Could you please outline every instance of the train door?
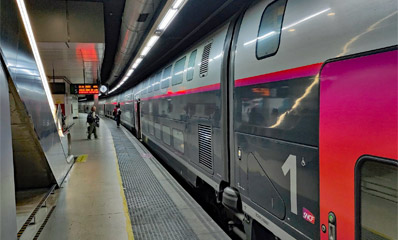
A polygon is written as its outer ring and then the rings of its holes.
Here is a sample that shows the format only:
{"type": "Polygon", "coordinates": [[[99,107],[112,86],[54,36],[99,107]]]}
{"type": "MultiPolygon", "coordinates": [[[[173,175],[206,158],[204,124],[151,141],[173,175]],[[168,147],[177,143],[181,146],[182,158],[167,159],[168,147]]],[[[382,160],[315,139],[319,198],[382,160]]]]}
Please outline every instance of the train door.
{"type": "Polygon", "coordinates": [[[275,66],[274,62],[280,62],[279,47],[281,40],[282,26],[287,0],[269,1],[256,1],[246,12],[238,29],[239,34],[234,40],[232,51],[232,69],[233,91],[231,119],[233,119],[231,136],[233,148],[231,154],[235,175],[232,184],[240,193],[243,211],[264,227],[281,239],[319,239],[319,158],[318,154],[319,88],[319,76],[320,64],[314,64],[304,67],[307,71],[302,71],[303,67],[299,62],[295,67],[279,65],[275,66]]]}
{"type": "Polygon", "coordinates": [[[398,212],[397,196],[398,182],[397,178],[398,154],[398,123],[397,70],[398,50],[390,48],[335,60],[325,64],[320,75],[320,137],[319,141],[320,157],[320,215],[323,233],[321,239],[359,239],[397,239],[398,233],[397,210],[398,212]]]}
{"type": "Polygon", "coordinates": [[[135,115],[136,123],[136,131],[137,137],[138,139],[142,139],[142,135],[141,122],[141,103],[139,98],[136,102],[136,117],[135,115]]]}

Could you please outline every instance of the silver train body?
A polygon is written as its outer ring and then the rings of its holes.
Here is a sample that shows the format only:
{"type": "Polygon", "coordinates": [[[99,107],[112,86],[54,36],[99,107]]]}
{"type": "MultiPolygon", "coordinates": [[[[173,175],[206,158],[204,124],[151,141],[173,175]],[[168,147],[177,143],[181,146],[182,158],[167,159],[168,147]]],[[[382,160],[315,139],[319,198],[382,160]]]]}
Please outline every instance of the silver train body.
{"type": "MultiPolygon", "coordinates": [[[[255,2],[231,20],[211,33],[191,48],[133,88],[113,97],[102,99],[98,108],[100,114],[111,116],[116,103],[120,103],[122,111],[121,122],[133,131],[191,184],[197,186],[199,178],[213,188],[220,201],[238,214],[244,213],[243,225],[248,239],[260,239],[268,232],[281,239],[327,239],[333,232],[327,228],[324,232],[322,224],[328,226],[327,217],[322,216],[320,204],[319,123],[319,78],[322,68],[328,61],[343,59],[372,51],[395,51],[397,43],[397,2],[393,0],[369,1],[349,0],[345,1],[309,0],[302,1],[284,0],[263,0],[255,2]],[[298,167],[289,164],[293,158],[299,161],[298,167]]],[[[339,224],[343,239],[351,239],[355,226],[339,224]]],[[[86,111],[93,103],[80,103],[80,111],[86,111]]]]}

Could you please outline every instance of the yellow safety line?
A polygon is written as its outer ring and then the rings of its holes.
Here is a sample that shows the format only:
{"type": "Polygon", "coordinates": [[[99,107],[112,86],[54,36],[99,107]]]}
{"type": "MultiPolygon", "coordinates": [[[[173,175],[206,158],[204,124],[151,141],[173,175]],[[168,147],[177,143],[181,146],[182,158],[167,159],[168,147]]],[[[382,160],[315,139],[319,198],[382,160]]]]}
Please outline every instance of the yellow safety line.
{"type": "Polygon", "coordinates": [[[121,176],[119,166],[115,148],[113,144],[113,146],[115,155],[115,159],[118,178],[120,189],[120,194],[122,198],[123,202],[123,206],[124,212],[126,219],[126,229],[128,237],[129,240],[134,240],[134,236],[132,228],[131,221],[129,214],[129,212],[125,195],[121,176]]]}
{"type": "Polygon", "coordinates": [[[86,162],[88,155],[80,155],[76,160],[76,162],[80,163],[85,162],[86,162]]]}

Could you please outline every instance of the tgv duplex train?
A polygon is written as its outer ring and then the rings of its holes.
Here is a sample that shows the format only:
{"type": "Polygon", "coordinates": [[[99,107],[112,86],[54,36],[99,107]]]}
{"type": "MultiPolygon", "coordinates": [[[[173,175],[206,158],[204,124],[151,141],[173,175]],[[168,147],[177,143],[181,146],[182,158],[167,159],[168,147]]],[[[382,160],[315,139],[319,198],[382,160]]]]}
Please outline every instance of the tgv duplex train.
{"type": "Polygon", "coordinates": [[[397,93],[397,2],[393,0],[355,0],[337,1],[315,0],[296,1],[292,0],[261,0],[253,3],[246,9],[136,86],[115,97],[102,100],[99,111],[111,116],[115,104],[120,102],[122,110],[122,123],[131,129],[172,167],[194,186],[205,183],[215,190],[214,197],[235,214],[235,223],[242,226],[247,239],[267,239],[271,237],[284,239],[397,239],[398,98],[397,93]]]}

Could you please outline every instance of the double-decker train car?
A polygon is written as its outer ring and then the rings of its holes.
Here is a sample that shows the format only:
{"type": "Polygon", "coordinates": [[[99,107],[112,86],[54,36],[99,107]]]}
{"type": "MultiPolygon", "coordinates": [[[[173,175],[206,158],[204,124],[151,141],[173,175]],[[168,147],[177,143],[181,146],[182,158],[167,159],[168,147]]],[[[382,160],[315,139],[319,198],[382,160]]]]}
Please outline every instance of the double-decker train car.
{"type": "Polygon", "coordinates": [[[204,183],[214,190],[214,197],[237,216],[231,221],[244,228],[230,226],[248,239],[343,239],[398,239],[397,224],[398,111],[397,58],[397,2],[393,0],[369,1],[349,0],[345,1],[315,0],[296,1],[290,0],[259,0],[252,3],[233,18],[136,86],[117,96],[107,98],[103,107],[105,115],[111,116],[115,105],[120,103],[123,112],[121,121],[190,183],[195,186],[204,183]]]}

